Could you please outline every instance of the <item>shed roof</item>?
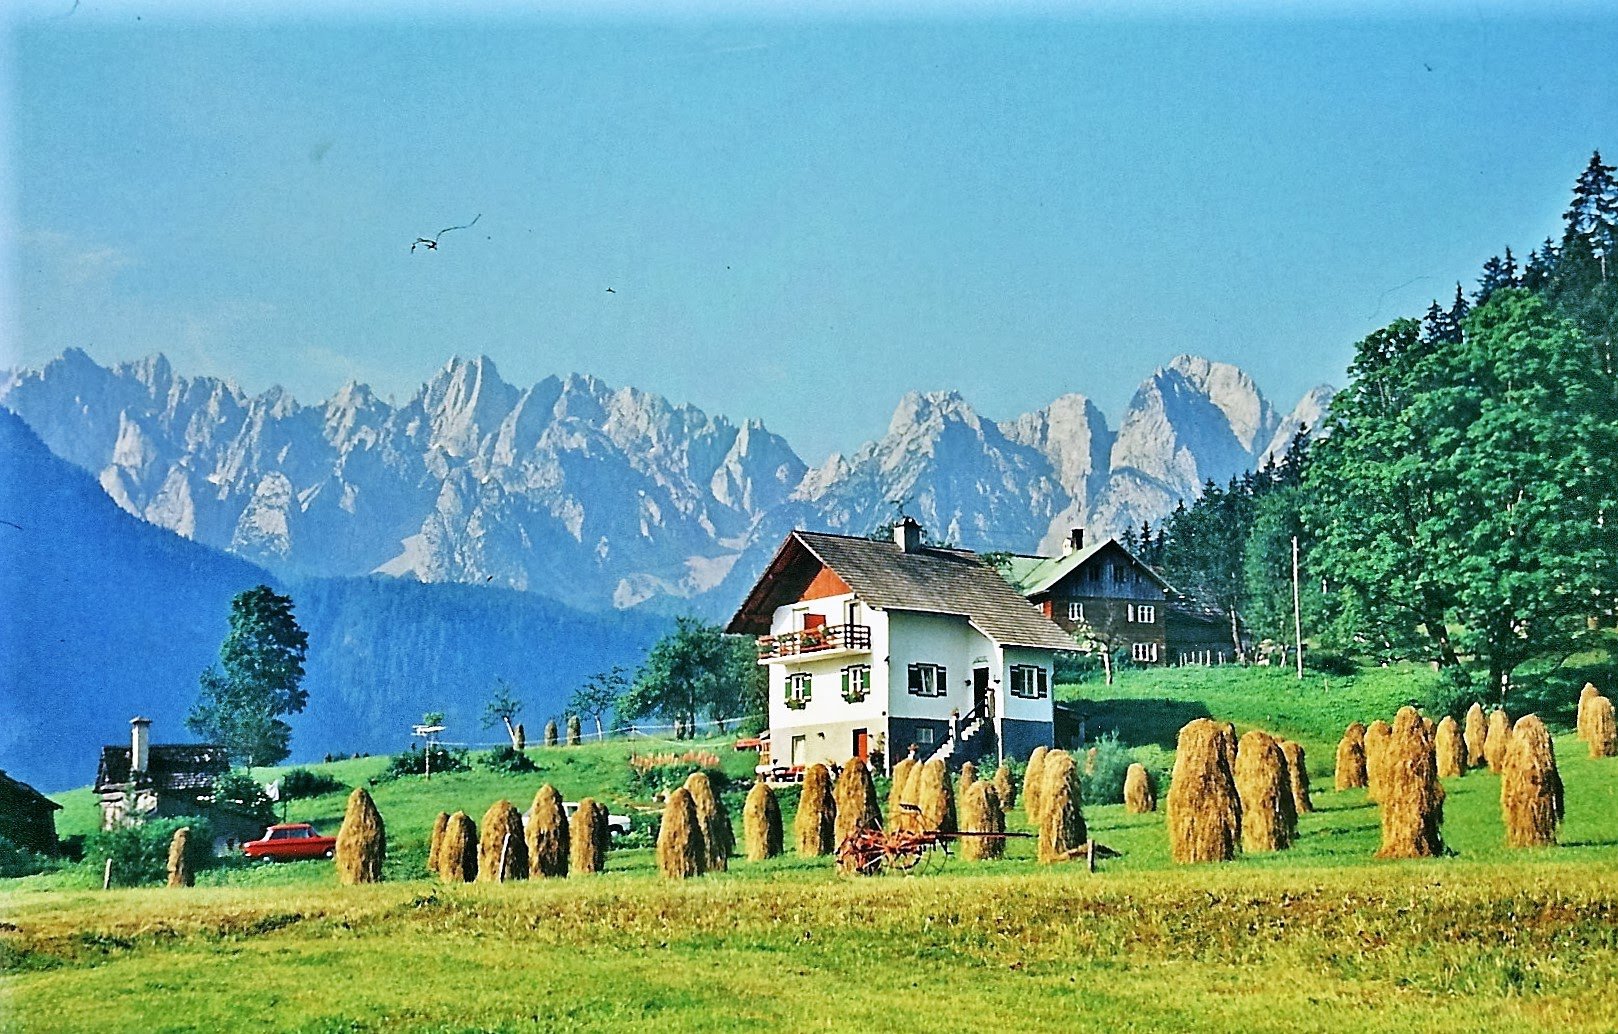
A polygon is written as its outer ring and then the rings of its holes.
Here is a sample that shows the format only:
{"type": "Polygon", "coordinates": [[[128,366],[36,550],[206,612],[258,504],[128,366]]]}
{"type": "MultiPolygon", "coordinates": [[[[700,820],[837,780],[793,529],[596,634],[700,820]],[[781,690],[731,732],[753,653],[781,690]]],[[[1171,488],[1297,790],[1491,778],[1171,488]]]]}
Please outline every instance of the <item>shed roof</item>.
{"type": "Polygon", "coordinates": [[[1062,650],[1074,649],[1072,638],[1023,597],[984,559],[972,551],[926,547],[906,553],[895,542],[796,530],[787,536],[768,567],[726,629],[730,632],[757,634],[768,633],[775,608],[798,599],[820,565],[833,570],[864,603],[877,608],[963,616],[987,637],[1002,645],[1062,650]]]}
{"type": "MultiPolygon", "coordinates": [[[[228,757],[224,747],[216,744],[163,744],[149,746],[146,775],[158,791],[203,791],[212,787],[215,777],[229,770],[228,757]]],[[[127,746],[104,746],[102,753],[96,783],[97,792],[121,787],[129,783],[131,747],[127,746]]]]}

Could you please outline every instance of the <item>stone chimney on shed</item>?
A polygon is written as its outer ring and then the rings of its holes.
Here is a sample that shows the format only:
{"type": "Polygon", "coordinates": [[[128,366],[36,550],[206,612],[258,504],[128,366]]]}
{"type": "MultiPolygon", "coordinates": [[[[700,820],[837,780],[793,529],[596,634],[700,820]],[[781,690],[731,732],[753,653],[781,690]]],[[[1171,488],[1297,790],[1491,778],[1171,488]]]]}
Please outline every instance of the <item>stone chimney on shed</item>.
{"type": "Polygon", "coordinates": [[[901,551],[908,554],[918,552],[922,549],[923,530],[920,524],[908,516],[904,516],[893,528],[894,539],[901,551]]]}
{"type": "Polygon", "coordinates": [[[149,755],[149,735],[150,719],[138,716],[130,720],[131,730],[131,742],[130,771],[131,775],[144,772],[148,769],[149,755]]]}
{"type": "Polygon", "coordinates": [[[1084,532],[1083,528],[1072,528],[1063,545],[1063,556],[1068,556],[1083,549],[1084,532]]]}

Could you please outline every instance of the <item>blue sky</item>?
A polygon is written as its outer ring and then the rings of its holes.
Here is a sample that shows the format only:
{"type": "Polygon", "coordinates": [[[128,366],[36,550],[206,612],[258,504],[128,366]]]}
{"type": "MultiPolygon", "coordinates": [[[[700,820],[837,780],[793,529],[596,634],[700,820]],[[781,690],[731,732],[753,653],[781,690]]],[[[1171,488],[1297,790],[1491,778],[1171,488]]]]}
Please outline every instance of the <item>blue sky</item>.
{"type": "Polygon", "coordinates": [[[1132,19],[1109,5],[1087,14],[890,8],[870,19],[793,7],[754,17],[719,7],[659,20],[644,12],[522,14],[493,6],[454,20],[350,7],[334,18],[304,6],[208,21],[181,7],[86,2],[32,5],[4,40],[5,327],[0,365],[37,364],[73,345],[106,362],[163,350],[182,371],[231,376],[252,392],[279,383],[312,402],[354,377],[402,401],[451,354],[489,354],[514,383],[580,370],[734,417],[761,417],[812,462],[880,434],[903,391],[954,387],[992,418],[1010,418],[1071,390],[1090,394],[1115,422],[1139,380],[1180,351],[1244,365],[1283,409],[1319,381],[1340,382],[1357,337],[1472,278],[1488,254],[1556,234],[1571,185],[1594,147],[1618,154],[1618,17],[1587,6],[1539,16],[1501,4],[1289,19],[1269,8],[1208,5],[1132,19]],[[481,214],[477,227],[446,235],[438,252],[408,252],[412,239],[481,214]]]}

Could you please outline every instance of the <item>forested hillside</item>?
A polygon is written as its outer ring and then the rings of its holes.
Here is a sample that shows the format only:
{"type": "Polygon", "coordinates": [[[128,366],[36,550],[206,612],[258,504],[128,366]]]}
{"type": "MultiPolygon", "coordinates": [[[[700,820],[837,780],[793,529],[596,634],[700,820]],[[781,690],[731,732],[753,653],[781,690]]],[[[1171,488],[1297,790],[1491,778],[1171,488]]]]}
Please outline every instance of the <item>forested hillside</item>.
{"type": "Polygon", "coordinates": [[[1298,440],[1285,459],[1219,487],[1209,483],[1197,503],[1182,507],[1163,525],[1131,536],[1178,587],[1243,618],[1257,637],[1292,640],[1292,540],[1301,544],[1305,638],[1379,660],[1412,659],[1436,661],[1457,691],[1507,696],[1523,671],[1555,665],[1602,641],[1618,591],[1618,388],[1613,345],[1618,306],[1618,180],[1597,153],[1577,180],[1559,239],[1548,238],[1521,264],[1510,248],[1485,263],[1472,291],[1459,284],[1447,305],[1434,301],[1423,318],[1399,319],[1358,342],[1350,386],[1335,396],[1319,441],[1298,440]]]}

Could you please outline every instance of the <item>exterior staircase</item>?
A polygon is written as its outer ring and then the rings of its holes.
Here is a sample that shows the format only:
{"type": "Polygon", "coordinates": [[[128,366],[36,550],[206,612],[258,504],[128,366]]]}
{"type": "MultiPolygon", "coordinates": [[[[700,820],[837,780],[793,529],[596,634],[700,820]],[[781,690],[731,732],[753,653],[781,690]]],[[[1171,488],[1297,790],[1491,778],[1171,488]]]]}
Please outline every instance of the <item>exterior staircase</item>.
{"type": "Polygon", "coordinates": [[[992,718],[973,711],[966,716],[932,755],[930,760],[943,760],[947,768],[956,769],[969,761],[975,762],[994,749],[995,736],[992,718]]]}

